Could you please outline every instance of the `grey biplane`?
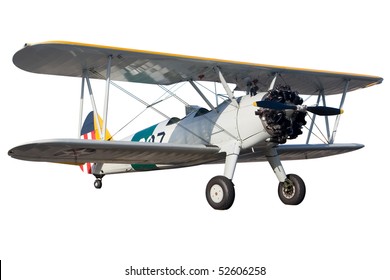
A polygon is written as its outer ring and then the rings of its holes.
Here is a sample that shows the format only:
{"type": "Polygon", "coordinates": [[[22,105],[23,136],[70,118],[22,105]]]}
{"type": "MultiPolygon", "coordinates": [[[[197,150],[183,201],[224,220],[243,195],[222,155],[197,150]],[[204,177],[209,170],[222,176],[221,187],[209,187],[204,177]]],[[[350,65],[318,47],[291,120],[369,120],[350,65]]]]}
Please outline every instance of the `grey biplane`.
{"type": "MultiPolygon", "coordinates": [[[[224,210],[232,206],[235,196],[233,177],[237,163],[268,161],[278,180],[278,193],[282,202],[289,205],[298,205],[304,200],[306,189],[304,182],[298,175],[286,173],[282,165],[283,160],[311,159],[345,153],[362,148],[362,144],[334,143],[346,93],[381,83],[382,77],[356,74],[276,66],[139,50],[61,41],[27,44],[13,56],[13,62],[19,68],[34,73],[75,77],[81,78],[82,83],[80,110],[79,137],[75,139],[58,139],[37,141],[12,148],[7,154],[16,159],[79,165],[83,171],[95,176],[94,187],[102,188],[102,179],[104,175],[140,171],[147,171],[217,163],[224,164],[223,174],[213,177],[206,186],[206,199],[213,209],[224,210]],[[120,140],[114,140],[107,128],[110,87],[115,81],[167,86],[180,83],[189,83],[209,108],[190,106],[185,117],[179,118],[163,114],[165,120],[133,134],[120,140]],[[105,89],[103,117],[98,114],[95,103],[91,101],[92,111],[84,116],[84,88],[88,88],[92,100],[91,79],[106,80],[105,89]],[[313,144],[309,142],[317,116],[324,116],[327,125],[326,142],[313,144]],[[219,102],[206,97],[200,86],[202,82],[217,82],[224,91],[223,100],[219,102]],[[306,144],[285,144],[301,135],[304,127],[308,132],[306,144]],[[340,96],[340,105],[336,108],[326,106],[326,98],[330,96],[340,96]],[[305,105],[302,96],[315,96],[317,103],[313,106],[305,105]],[[334,116],[335,120],[333,130],[329,126],[328,116],[334,116]],[[231,84],[236,85],[232,91],[231,84]]],[[[153,108],[150,104],[136,97],[145,106],[153,108]]]]}

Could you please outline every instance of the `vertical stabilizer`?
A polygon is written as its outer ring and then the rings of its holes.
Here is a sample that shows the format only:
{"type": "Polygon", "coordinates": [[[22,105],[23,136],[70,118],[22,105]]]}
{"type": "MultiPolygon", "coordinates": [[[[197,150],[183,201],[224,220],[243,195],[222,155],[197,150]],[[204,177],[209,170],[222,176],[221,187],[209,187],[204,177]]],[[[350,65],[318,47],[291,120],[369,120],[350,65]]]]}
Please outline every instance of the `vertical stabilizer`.
{"type": "MultiPolygon", "coordinates": [[[[80,135],[82,139],[91,140],[102,140],[101,138],[102,136],[101,129],[103,125],[103,121],[99,115],[95,115],[93,111],[91,111],[87,116],[82,127],[80,135]]],[[[81,170],[86,173],[91,174],[92,172],[92,163],[86,163],[82,165],[80,165],[81,170]]],[[[106,139],[104,140],[111,140],[111,135],[107,129],[106,131],[106,139]]]]}
{"type": "MultiPolygon", "coordinates": [[[[101,140],[102,136],[101,129],[103,125],[103,121],[99,115],[98,114],[95,118],[95,115],[93,111],[91,111],[86,118],[82,127],[81,132],[81,138],[84,139],[101,140]]],[[[106,136],[105,140],[111,140],[111,136],[108,130],[106,130],[106,136]]]]}

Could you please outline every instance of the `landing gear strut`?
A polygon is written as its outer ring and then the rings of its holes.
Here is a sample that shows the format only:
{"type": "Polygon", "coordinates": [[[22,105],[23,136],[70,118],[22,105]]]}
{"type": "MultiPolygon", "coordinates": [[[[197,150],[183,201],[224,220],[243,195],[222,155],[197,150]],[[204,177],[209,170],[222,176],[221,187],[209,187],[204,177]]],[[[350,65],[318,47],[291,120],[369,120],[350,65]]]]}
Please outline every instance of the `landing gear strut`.
{"type": "Polygon", "coordinates": [[[270,148],[267,152],[266,157],[272,168],[279,181],[278,191],[279,197],[282,202],[287,205],[297,205],[301,203],[304,199],[306,191],[305,185],[303,181],[299,176],[294,174],[290,174],[286,175],[279,156],[275,148],[270,148]]]}
{"type": "Polygon", "coordinates": [[[225,210],[229,209],[232,205],[234,201],[235,197],[235,192],[234,185],[232,181],[241,147],[239,142],[234,142],[228,151],[226,156],[224,172],[224,176],[217,176],[212,178],[209,182],[206,187],[206,198],[211,207],[217,210],[225,210]]]}

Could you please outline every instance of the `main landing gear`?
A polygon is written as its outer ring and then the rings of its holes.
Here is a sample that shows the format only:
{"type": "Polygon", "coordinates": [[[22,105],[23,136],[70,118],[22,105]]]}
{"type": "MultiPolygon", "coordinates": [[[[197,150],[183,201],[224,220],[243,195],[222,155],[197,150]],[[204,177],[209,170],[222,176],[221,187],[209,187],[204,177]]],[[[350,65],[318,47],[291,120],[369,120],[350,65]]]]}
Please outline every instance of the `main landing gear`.
{"type": "Polygon", "coordinates": [[[279,156],[275,148],[271,147],[266,151],[266,157],[270,165],[273,170],[279,181],[278,190],[278,194],[280,199],[284,204],[289,205],[297,205],[301,203],[304,199],[306,191],[305,185],[303,181],[299,176],[294,174],[290,174],[286,175],[279,156]]]}
{"type": "Polygon", "coordinates": [[[206,187],[206,198],[211,207],[217,210],[225,210],[229,209],[232,205],[234,201],[235,197],[235,192],[234,185],[232,180],[240,151],[241,148],[238,142],[234,142],[227,153],[225,163],[224,176],[217,176],[212,178],[208,183],[206,187]]]}
{"type": "MultiPolygon", "coordinates": [[[[228,210],[232,205],[235,198],[235,191],[232,179],[237,161],[239,150],[234,153],[229,154],[226,158],[224,176],[217,176],[212,178],[208,183],[206,187],[206,197],[207,201],[211,207],[217,210],[228,210]]],[[[267,148],[266,157],[279,181],[278,192],[279,197],[282,202],[287,205],[298,205],[304,200],[306,192],[305,182],[298,175],[292,174],[286,175],[276,149],[272,147],[267,148]]]]}
{"type": "MultiPolygon", "coordinates": [[[[211,179],[208,183],[206,187],[206,198],[208,202],[211,207],[217,210],[227,210],[233,205],[235,197],[235,189],[232,180],[224,176],[216,176],[211,179]]],[[[305,197],[306,189],[304,181],[297,175],[293,174],[288,174],[286,179],[284,182],[280,182],[278,186],[278,194],[280,199],[284,204],[289,205],[298,205],[303,201],[305,197]]]]}

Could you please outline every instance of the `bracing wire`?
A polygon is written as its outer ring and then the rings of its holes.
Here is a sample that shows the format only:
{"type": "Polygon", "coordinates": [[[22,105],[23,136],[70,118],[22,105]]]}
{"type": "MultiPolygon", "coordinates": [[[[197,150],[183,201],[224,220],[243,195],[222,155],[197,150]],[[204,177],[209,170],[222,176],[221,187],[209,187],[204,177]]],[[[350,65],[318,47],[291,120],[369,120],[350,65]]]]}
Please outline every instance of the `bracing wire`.
{"type": "MultiPolygon", "coordinates": [[[[312,131],[311,132],[312,136],[313,135],[319,140],[323,143],[325,144],[329,144],[329,142],[326,137],[322,132],[321,130],[315,122],[314,121],[314,125],[317,129],[323,138],[320,138],[317,134],[312,131]]],[[[308,115],[310,119],[312,123],[313,121],[312,117],[308,114],[308,115]]],[[[305,125],[304,127],[309,131],[310,131],[309,128],[305,125]]]]}
{"type": "Polygon", "coordinates": [[[174,87],[178,85],[177,84],[173,85],[171,89],[167,89],[164,87],[160,85],[158,86],[164,90],[164,93],[152,103],[144,108],[144,109],[129,121],[123,126],[115,133],[113,134],[111,138],[112,138],[124,129],[139,117],[148,109],[158,104],[167,100],[172,97],[172,95],[168,95],[167,97],[163,99],[164,95],[166,95],[168,91],[169,92],[174,92],[180,89],[184,84],[181,85],[177,88],[173,90],[174,87]]]}

